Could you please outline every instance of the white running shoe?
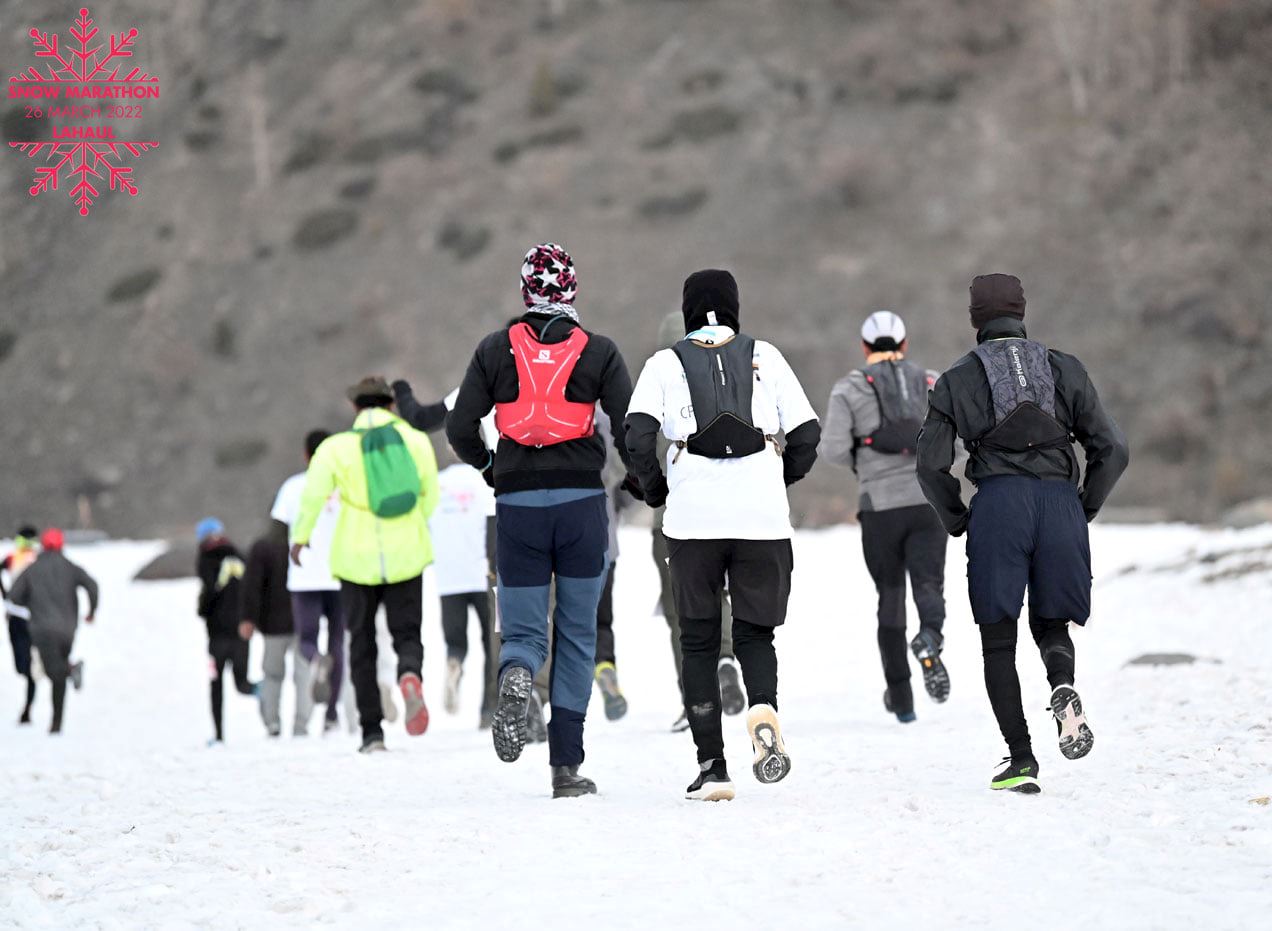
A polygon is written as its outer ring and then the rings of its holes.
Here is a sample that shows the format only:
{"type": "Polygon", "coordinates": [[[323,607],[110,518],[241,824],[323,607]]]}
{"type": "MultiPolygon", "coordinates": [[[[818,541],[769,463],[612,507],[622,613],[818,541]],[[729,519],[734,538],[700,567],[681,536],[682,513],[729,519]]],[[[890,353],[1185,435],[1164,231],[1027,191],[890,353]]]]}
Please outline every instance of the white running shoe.
{"type": "Polygon", "coordinates": [[[791,761],[785,750],[779,722],[774,708],[767,704],[758,704],[751,707],[747,717],[747,728],[752,740],[755,753],[753,771],[758,781],[767,784],[777,783],[790,773],[791,761]]]}

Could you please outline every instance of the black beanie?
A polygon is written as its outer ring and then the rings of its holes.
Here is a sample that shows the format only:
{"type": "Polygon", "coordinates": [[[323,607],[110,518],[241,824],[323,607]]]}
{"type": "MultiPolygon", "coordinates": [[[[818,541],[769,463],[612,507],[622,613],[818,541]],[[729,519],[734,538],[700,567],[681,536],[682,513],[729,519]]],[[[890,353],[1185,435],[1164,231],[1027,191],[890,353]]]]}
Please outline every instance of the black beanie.
{"type": "Polygon", "coordinates": [[[739,298],[737,284],[734,278],[728,271],[712,269],[696,271],[685,280],[683,290],[682,311],[687,333],[708,325],[716,324],[730,327],[736,331],[739,329],[739,298]]]}
{"type": "Polygon", "coordinates": [[[1024,320],[1026,301],[1020,280],[1014,276],[1002,274],[990,274],[975,277],[970,287],[970,316],[972,324],[978,331],[993,319],[1007,317],[1024,320]]]}

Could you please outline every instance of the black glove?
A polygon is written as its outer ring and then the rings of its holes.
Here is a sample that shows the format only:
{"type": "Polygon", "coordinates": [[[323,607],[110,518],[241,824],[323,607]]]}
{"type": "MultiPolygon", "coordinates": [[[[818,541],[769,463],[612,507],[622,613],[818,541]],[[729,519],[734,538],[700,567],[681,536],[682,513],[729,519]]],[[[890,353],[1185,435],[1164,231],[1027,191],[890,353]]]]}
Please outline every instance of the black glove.
{"type": "Polygon", "coordinates": [[[660,508],[664,506],[669,493],[668,486],[665,477],[660,474],[655,484],[650,488],[644,490],[643,500],[646,505],[655,509],[660,508]]]}
{"type": "Polygon", "coordinates": [[[405,396],[409,396],[413,394],[412,389],[408,381],[401,379],[395,381],[390,385],[396,399],[400,399],[405,396]]]}
{"type": "Polygon", "coordinates": [[[954,527],[948,530],[950,537],[960,537],[965,533],[970,522],[970,511],[966,511],[954,527]]]}
{"type": "Polygon", "coordinates": [[[495,482],[493,458],[491,462],[481,473],[483,479],[490,488],[495,489],[495,482]]]}
{"type": "Polygon", "coordinates": [[[638,501],[645,501],[645,494],[638,478],[633,474],[629,472],[617,489],[619,491],[625,491],[638,501]]]}

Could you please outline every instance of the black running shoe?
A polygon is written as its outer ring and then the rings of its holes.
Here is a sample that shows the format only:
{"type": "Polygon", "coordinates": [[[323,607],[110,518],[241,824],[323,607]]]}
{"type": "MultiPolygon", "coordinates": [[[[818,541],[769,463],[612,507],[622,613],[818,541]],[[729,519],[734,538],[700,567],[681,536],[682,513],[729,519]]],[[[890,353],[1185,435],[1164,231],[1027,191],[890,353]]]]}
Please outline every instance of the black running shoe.
{"type": "Polygon", "coordinates": [[[574,766],[560,766],[552,767],[553,798],[568,798],[597,793],[597,786],[593,781],[578,774],[578,765],[574,766]]]}
{"type": "Polygon", "coordinates": [[[939,635],[928,629],[921,629],[911,642],[910,647],[922,669],[925,689],[932,700],[938,703],[943,703],[949,698],[950,684],[948,673],[940,657],[942,643],[939,635]]]}
{"type": "Polygon", "coordinates": [[[991,790],[1008,790],[1025,794],[1037,794],[1042,791],[1037,778],[1038,772],[1038,764],[1032,756],[1016,759],[1009,757],[1003,760],[1005,767],[991,779],[991,790]]]}
{"type": "Polygon", "coordinates": [[[492,736],[497,755],[502,761],[511,762],[518,760],[526,743],[527,735],[527,708],[530,701],[532,686],[532,678],[529,670],[521,666],[511,666],[500,681],[498,704],[492,720],[492,736]]]}
{"type": "Polygon", "coordinates": [[[383,736],[379,734],[372,734],[365,737],[359,749],[359,753],[364,754],[369,754],[387,751],[384,741],[383,736]]]}
{"type": "Polygon", "coordinates": [[[901,723],[913,723],[916,719],[916,715],[913,709],[913,697],[911,689],[908,685],[889,687],[883,694],[883,701],[886,710],[894,714],[901,723]]]}
{"type": "Polygon", "coordinates": [[[1050,701],[1050,709],[1056,721],[1058,731],[1060,752],[1068,759],[1075,760],[1084,757],[1092,750],[1094,738],[1085,718],[1080,697],[1072,686],[1062,685],[1054,688],[1050,701]]]}
{"type": "Polygon", "coordinates": [[[686,789],[686,800],[712,801],[733,800],[735,796],[735,788],[728,775],[725,760],[719,759],[700,764],[700,774],[686,789]]]}
{"type": "Polygon", "coordinates": [[[729,657],[719,659],[718,668],[718,677],[721,696],[721,708],[725,715],[736,715],[742,712],[746,707],[746,697],[742,688],[736,659],[729,657]]]}

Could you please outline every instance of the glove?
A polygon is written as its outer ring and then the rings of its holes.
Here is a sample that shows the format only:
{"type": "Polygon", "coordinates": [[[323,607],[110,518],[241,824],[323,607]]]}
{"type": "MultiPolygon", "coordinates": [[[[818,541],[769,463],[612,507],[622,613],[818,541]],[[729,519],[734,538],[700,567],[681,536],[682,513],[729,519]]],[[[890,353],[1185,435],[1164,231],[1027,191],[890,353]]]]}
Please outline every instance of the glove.
{"type": "Polygon", "coordinates": [[[401,379],[395,381],[390,385],[396,399],[400,399],[405,396],[413,394],[412,389],[408,381],[401,379]]]}
{"type": "Polygon", "coordinates": [[[669,492],[668,486],[665,477],[660,474],[654,486],[645,490],[643,499],[645,504],[650,507],[656,509],[664,506],[669,492]]]}
{"type": "Polygon", "coordinates": [[[618,491],[625,491],[638,501],[645,501],[645,493],[638,478],[633,474],[629,472],[618,487],[618,491]]]}
{"type": "Polygon", "coordinates": [[[493,460],[481,473],[483,479],[490,488],[495,489],[495,483],[493,460]]]}
{"type": "Polygon", "coordinates": [[[960,537],[966,532],[970,519],[970,511],[965,513],[954,527],[950,528],[948,532],[951,537],[960,537]]]}

